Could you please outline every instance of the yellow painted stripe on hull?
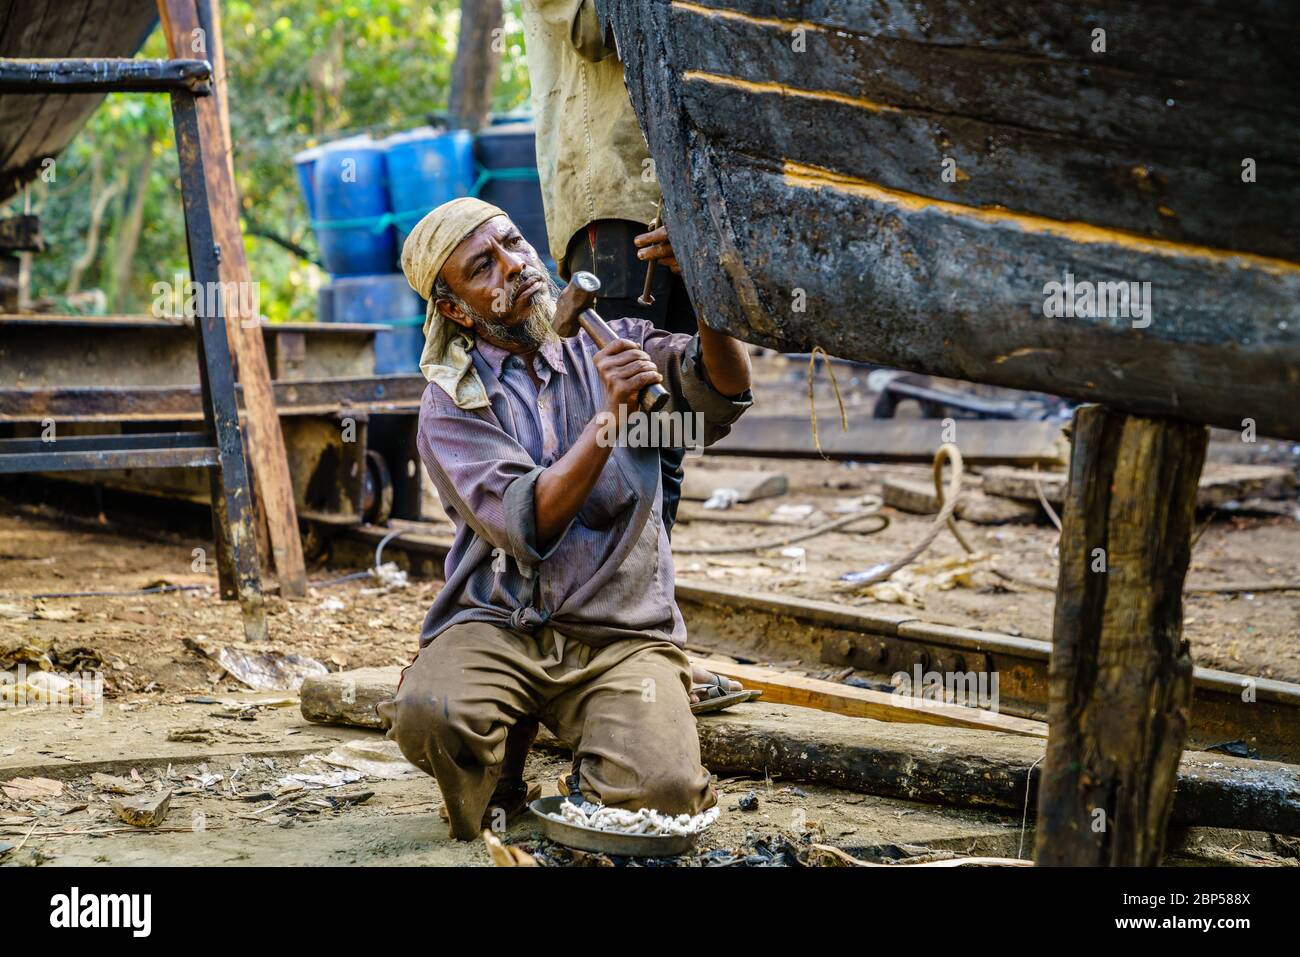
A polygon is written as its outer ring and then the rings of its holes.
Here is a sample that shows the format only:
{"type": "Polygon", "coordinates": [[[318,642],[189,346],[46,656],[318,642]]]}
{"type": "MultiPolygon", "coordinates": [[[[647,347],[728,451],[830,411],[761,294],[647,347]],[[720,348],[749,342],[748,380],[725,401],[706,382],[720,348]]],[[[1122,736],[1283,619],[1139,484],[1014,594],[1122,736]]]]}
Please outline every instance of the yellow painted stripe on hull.
{"type": "Polygon", "coordinates": [[[860,196],[900,209],[915,212],[933,209],[955,218],[990,224],[1012,226],[1027,233],[1058,236],[1081,244],[1110,245],[1149,255],[1190,258],[1223,263],[1233,263],[1279,275],[1300,275],[1300,263],[1247,252],[1227,250],[1202,245],[1148,237],[1122,230],[1076,221],[1057,220],[1033,214],[1012,211],[1001,207],[977,207],[894,189],[822,168],[787,160],[783,165],[784,180],[790,185],[810,189],[829,189],[860,196]]]}
{"type": "Polygon", "coordinates": [[[775,94],[803,99],[811,99],[844,104],[871,112],[899,112],[899,108],[862,97],[857,97],[834,91],[799,89],[775,82],[750,80],[698,70],[687,70],[681,75],[684,81],[697,81],[756,94],[775,94]]]}
{"type": "Polygon", "coordinates": [[[828,32],[826,26],[807,21],[755,16],[738,11],[713,7],[684,0],[672,0],[671,7],[699,15],[745,23],[756,26],[773,27],[793,32],[797,29],[808,31],[828,32]]]}

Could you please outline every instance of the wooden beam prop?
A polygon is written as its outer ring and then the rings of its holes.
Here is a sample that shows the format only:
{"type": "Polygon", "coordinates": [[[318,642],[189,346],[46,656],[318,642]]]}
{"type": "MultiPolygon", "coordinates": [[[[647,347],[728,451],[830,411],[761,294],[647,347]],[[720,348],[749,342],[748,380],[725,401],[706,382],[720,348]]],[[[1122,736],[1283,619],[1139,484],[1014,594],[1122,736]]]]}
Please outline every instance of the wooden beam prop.
{"type": "Polygon", "coordinates": [[[208,37],[208,56],[212,69],[213,94],[216,99],[227,148],[226,155],[231,181],[235,180],[233,161],[233,138],[231,132],[227,91],[227,77],[221,21],[220,0],[197,0],[199,22],[205,27],[208,37]]]}
{"type": "Polygon", "coordinates": [[[1190,23],[1174,29],[1158,5],[1122,4],[1123,34],[1150,37],[1139,60],[1131,51],[1091,49],[1090,7],[1063,1],[972,7],[949,0],[921,0],[914,4],[787,4],[764,0],[597,0],[604,22],[614,30],[628,85],[664,194],[664,214],[695,309],[717,329],[790,353],[812,350],[905,370],[1102,402],[1135,414],[1176,417],[1239,430],[1250,417],[1261,434],[1300,440],[1300,403],[1294,403],[1300,366],[1300,254],[1293,225],[1300,216],[1300,106],[1290,94],[1295,80],[1254,50],[1260,43],[1300,45],[1300,8],[1242,14],[1227,0],[1206,0],[1204,15],[1232,36],[1233,53],[1211,51],[1190,23]],[[1072,126],[1106,117],[1086,140],[1071,135],[1072,126]]]}
{"type": "MultiPolygon", "coordinates": [[[[285,448],[273,397],[270,373],[262,336],[255,315],[246,315],[251,296],[244,294],[223,298],[229,340],[237,362],[247,416],[247,443],[258,491],[269,524],[271,549],[283,596],[302,597],[306,594],[306,575],[285,448]]],[[[204,168],[209,192],[214,240],[220,248],[220,276],[223,287],[244,291],[253,288],[239,222],[239,205],[228,156],[231,146],[222,124],[220,102],[225,92],[218,85],[217,96],[198,99],[197,104],[204,151],[204,168]]],[[[209,55],[221,45],[219,35],[202,25],[195,0],[157,0],[170,55],[175,56],[209,55]]]]}
{"type": "Polygon", "coordinates": [[[1192,702],[1193,664],[1182,631],[1182,592],[1190,557],[1198,483],[1209,435],[1203,426],[1129,416],[1100,406],[1084,406],[1075,413],[1072,454],[1059,549],[1060,568],[1049,679],[1049,738],[1040,788],[1036,862],[1053,865],[1156,866],[1162,854],[1192,702]]]}

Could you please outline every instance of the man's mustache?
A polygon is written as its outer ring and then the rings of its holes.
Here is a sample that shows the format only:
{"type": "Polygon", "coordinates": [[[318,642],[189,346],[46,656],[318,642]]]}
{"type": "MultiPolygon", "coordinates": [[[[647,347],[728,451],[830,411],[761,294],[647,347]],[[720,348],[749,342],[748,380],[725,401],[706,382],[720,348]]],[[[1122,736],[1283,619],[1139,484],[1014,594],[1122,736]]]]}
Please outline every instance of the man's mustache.
{"type": "Polygon", "coordinates": [[[510,291],[507,302],[507,311],[513,308],[520,292],[525,285],[534,280],[541,281],[544,292],[547,287],[546,274],[536,269],[528,268],[520,272],[510,291]]]}

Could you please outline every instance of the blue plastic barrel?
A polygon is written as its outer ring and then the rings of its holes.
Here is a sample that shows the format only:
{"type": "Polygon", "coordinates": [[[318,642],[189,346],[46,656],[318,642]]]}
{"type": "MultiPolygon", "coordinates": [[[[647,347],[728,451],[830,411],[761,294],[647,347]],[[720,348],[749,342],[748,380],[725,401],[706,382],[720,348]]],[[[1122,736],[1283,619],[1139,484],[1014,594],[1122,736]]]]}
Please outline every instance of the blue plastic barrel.
{"type": "Polygon", "coordinates": [[[419,372],[419,356],[424,345],[423,332],[425,302],[410,287],[404,275],[400,273],[379,274],[336,278],[331,285],[332,317],[334,322],[391,324],[397,326],[394,330],[377,332],[375,339],[375,375],[419,372]]]}
{"type": "Polygon", "coordinates": [[[505,210],[527,240],[537,251],[550,271],[554,273],[556,263],[550,258],[540,184],[538,179],[534,127],[531,123],[509,123],[490,126],[478,134],[475,143],[475,156],[481,169],[479,197],[505,210]]]}
{"type": "Polygon", "coordinates": [[[292,160],[295,166],[297,177],[311,220],[317,220],[317,209],[313,178],[315,166],[321,152],[320,147],[314,147],[300,152],[293,156],[292,160]]]}
{"type": "Polygon", "coordinates": [[[390,207],[393,212],[399,251],[411,229],[430,210],[452,199],[469,194],[474,185],[475,175],[472,134],[465,130],[439,131],[427,127],[392,135],[384,141],[390,207]]]}
{"type": "Polygon", "coordinates": [[[334,308],[333,289],[332,285],[327,283],[319,287],[317,295],[318,305],[318,322],[334,322],[334,308]]]}
{"type": "Polygon", "coordinates": [[[397,265],[397,250],[389,209],[384,152],[381,145],[367,135],[343,140],[323,146],[315,164],[312,178],[318,215],[314,225],[325,268],[338,277],[390,273],[397,265]]]}

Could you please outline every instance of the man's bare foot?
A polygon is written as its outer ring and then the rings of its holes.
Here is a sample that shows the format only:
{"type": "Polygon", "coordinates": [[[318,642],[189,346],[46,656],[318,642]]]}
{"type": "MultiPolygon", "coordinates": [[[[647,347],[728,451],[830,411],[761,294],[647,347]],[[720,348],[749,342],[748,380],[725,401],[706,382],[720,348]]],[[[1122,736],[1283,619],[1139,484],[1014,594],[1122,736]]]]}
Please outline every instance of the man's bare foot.
{"type": "MultiPolygon", "coordinates": [[[[532,801],[540,797],[541,793],[540,783],[521,779],[503,780],[497,784],[481,822],[481,829],[497,830],[521,815],[532,801]]],[[[439,810],[439,815],[444,822],[451,819],[445,803],[439,810]]]]}

